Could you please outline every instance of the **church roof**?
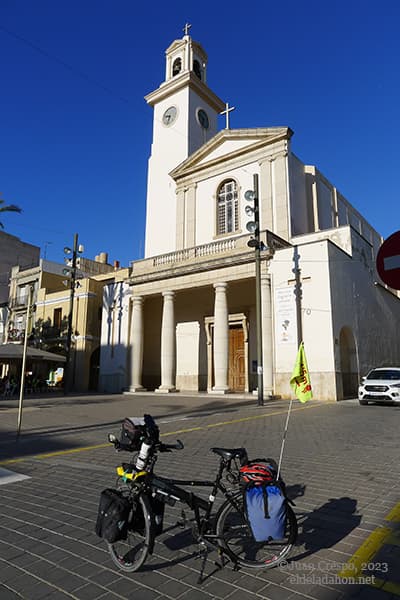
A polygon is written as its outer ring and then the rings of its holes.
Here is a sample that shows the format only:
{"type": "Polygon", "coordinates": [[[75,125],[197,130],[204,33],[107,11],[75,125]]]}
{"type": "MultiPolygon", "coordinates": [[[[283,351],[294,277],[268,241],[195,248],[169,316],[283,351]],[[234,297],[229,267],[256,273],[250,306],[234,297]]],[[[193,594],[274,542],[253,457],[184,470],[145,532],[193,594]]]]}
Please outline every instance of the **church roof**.
{"type": "Polygon", "coordinates": [[[213,137],[174,169],[170,172],[170,176],[177,180],[193,172],[227,160],[237,158],[244,154],[258,150],[276,142],[291,138],[293,131],[287,127],[271,127],[265,128],[225,129],[220,131],[213,137]],[[221,154],[222,145],[226,145],[226,152],[221,154]]]}

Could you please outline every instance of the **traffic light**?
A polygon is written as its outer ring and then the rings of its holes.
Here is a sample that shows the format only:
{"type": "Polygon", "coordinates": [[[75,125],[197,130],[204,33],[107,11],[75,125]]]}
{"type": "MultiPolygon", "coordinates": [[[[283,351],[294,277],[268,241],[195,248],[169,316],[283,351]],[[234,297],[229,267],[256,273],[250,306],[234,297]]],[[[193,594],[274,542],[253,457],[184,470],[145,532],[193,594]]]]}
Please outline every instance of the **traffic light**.
{"type": "Polygon", "coordinates": [[[246,224],[246,228],[249,233],[253,235],[247,243],[249,247],[256,249],[260,247],[260,241],[259,237],[260,233],[259,208],[258,193],[254,190],[247,190],[244,195],[245,200],[249,203],[245,208],[245,212],[247,216],[251,218],[246,224]]]}

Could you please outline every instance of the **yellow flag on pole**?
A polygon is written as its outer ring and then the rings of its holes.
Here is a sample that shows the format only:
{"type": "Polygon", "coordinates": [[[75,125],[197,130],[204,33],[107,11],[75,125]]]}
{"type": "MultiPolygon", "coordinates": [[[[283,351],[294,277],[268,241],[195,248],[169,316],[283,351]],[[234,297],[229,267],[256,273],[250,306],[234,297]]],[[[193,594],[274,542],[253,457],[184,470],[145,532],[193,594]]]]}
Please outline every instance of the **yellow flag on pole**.
{"type": "Polygon", "coordinates": [[[296,396],[300,402],[305,403],[313,397],[311,383],[303,342],[301,342],[298,352],[296,362],[290,382],[290,384],[296,396]]]}

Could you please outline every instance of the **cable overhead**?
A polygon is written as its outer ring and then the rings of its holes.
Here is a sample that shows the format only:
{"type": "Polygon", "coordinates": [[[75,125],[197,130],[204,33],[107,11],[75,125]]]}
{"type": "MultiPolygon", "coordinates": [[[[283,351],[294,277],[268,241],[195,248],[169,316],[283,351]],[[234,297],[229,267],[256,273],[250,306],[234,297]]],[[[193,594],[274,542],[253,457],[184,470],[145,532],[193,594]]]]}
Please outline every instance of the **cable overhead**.
{"type": "Polygon", "coordinates": [[[86,73],[75,68],[75,67],[28,40],[22,36],[13,32],[1,25],[0,24],[0,29],[15,39],[23,43],[49,59],[59,64],[76,75],[90,83],[100,88],[115,98],[126,104],[131,104],[131,101],[117,94],[111,89],[94,79],[86,73]]]}

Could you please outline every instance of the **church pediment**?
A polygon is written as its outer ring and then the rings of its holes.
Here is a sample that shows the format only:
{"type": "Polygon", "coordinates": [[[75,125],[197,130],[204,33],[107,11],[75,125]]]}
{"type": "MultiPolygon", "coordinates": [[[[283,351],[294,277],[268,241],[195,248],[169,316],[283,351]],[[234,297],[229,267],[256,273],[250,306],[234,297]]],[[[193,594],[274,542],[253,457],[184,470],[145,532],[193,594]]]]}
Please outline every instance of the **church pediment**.
{"type": "Polygon", "coordinates": [[[176,180],[188,175],[193,172],[207,168],[219,163],[234,159],[244,154],[258,150],[263,147],[285,139],[290,139],[293,133],[290,128],[282,127],[275,128],[230,129],[225,129],[221,131],[172,171],[169,174],[176,180]]]}
{"type": "MultiPolygon", "coordinates": [[[[187,43],[187,39],[183,38],[177,39],[173,41],[167,49],[165,54],[172,54],[177,51],[185,47],[187,43]]],[[[190,42],[193,49],[203,56],[206,61],[208,58],[206,53],[204,49],[201,44],[195,41],[190,38],[190,42]]]]}

